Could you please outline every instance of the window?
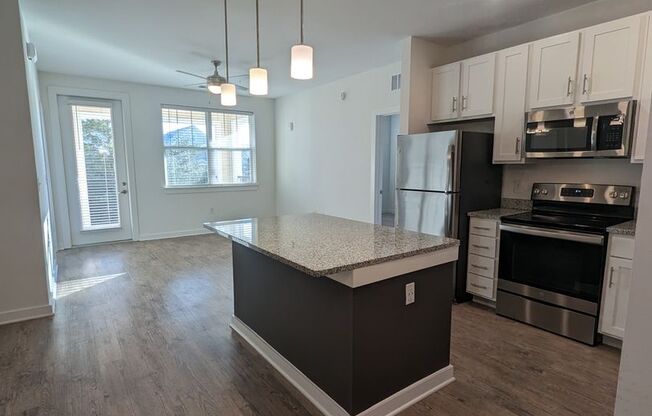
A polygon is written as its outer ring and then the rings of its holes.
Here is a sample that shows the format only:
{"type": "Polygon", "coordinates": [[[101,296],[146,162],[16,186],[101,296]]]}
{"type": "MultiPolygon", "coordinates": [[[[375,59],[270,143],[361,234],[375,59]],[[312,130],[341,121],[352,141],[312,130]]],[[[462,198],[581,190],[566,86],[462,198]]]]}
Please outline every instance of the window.
{"type": "Polygon", "coordinates": [[[82,230],[86,231],[99,229],[120,228],[120,219],[115,162],[113,129],[111,107],[95,106],[71,105],[74,137],[78,189],[81,214],[82,230]]]}
{"type": "Polygon", "coordinates": [[[173,107],[162,107],[162,118],[166,187],[182,187],[251,184],[256,183],[255,164],[255,147],[253,113],[231,112],[173,107]]]}

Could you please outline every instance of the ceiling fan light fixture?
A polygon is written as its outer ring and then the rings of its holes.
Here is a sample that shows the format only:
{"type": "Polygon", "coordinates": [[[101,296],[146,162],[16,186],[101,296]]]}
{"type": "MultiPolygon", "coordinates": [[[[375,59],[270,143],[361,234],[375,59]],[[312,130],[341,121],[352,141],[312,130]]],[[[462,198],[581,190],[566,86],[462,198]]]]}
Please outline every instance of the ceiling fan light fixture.
{"type": "Polygon", "coordinates": [[[207,87],[209,91],[213,94],[217,95],[221,93],[221,85],[209,80],[207,83],[207,87]]]}
{"type": "Polygon", "coordinates": [[[221,85],[221,105],[226,106],[234,106],[237,104],[236,91],[236,87],[234,84],[226,83],[221,85]]]}
{"type": "Polygon", "coordinates": [[[250,94],[262,96],[268,94],[268,83],[267,70],[263,68],[249,68],[249,90],[250,94]]]}

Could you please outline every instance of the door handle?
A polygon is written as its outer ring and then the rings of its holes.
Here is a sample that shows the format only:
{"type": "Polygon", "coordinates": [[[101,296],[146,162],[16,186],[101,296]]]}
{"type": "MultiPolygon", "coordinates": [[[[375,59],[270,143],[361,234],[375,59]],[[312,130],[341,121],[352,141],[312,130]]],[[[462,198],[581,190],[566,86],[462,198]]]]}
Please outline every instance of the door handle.
{"type": "Polygon", "coordinates": [[[583,79],[583,92],[582,92],[585,96],[588,93],[587,86],[588,77],[587,74],[584,74],[583,79]]]}
{"type": "Polygon", "coordinates": [[[517,156],[520,152],[520,137],[516,137],[515,150],[515,154],[517,154],[517,156]]]}
{"type": "Polygon", "coordinates": [[[488,246],[484,246],[480,245],[472,244],[473,247],[481,249],[489,250],[491,248],[488,246]]]}
{"type": "Polygon", "coordinates": [[[613,276],[615,271],[615,267],[611,266],[613,267],[610,267],[610,275],[608,287],[611,288],[612,288],[614,283],[613,280],[613,276]]]}
{"type": "Polygon", "coordinates": [[[123,190],[119,193],[122,194],[126,194],[129,192],[126,190],[127,189],[123,190]]]}
{"type": "Polygon", "coordinates": [[[457,97],[453,97],[452,100],[452,112],[456,112],[457,110],[457,97]]]}
{"type": "Polygon", "coordinates": [[[462,109],[463,111],[467,109],[467,107],[468,97],[463,95],[462,98],[462,109]]]}
{"type": "Polygon", "coordinates": [[[567,90],[567,96],[571,96],[572,92],[571,89],[572,79],[569,75],[568,79],[567,90]]]}
{"type": "Polygon", "coordinates": [[[473,264],[471,264],[472,267],[483,270],[489,270],[489,268],[484,266],[480,266],[473,264]]]}
{"type": "Polygon", "coordinates": [[[481,289],[487,290],[489,288],[486,286],[484,286],[473,283],[469,283],[471,284],[471,286],[481,289]]]}

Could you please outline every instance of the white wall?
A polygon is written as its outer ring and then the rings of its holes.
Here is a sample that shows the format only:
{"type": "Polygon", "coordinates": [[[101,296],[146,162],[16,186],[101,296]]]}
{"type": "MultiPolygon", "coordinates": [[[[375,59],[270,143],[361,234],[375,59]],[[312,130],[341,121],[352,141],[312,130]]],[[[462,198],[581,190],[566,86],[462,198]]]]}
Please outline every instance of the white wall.
{"type": "Polygon", "coordinates": [[[595,159],[589,160],[571,159],[573,160],[544,160],[522,165],[505,165],[503,173],[503,183],[502,196],[506,198],[529,199],[533,182],[610,184],[640,186],[642,165],[638,164],[633,164],[628,160],[595,159]]]}
{"type": "Polygon", "coordinates": [[[276,103],[277,207],[279,213],[319,212],[349,218],[373,222],[375,145],[374,127],[376,114],[398,112],[400,93],[390,91],[391,76],[400,72],[400,63],[390,65],[342,79],[338,81],[277,99],[276,103]],[[341,92],[346,92],[346,99],[341,101],[341,92]],[[290,123],[294,124],[294,131],[290,130],[290,123]]]}
{"type": "MultiPolygon", "coordinates": [[[[652,280],[650,270],[652,270],[652,165],[646,161],[644,168],[640,192],[635,242],[635,250],[633,266],[633,274],[628,305],[627,324],[623,344],[615,409],[615,416],[636,416],[649,415],[652,408],[652,359],[650,355],[652,348],[652,332],[650,328],[650,318],[652,314],[652,280]]],[[[652,160],[652,146],[648,146],[645,155],[647,161],[652,160]]]]}
{"type": "MultiPolygon", "coordinates": [[[[161,104],[168,104],[209,108],[220,108],[219,97],[210,99],[207,92],[64,75],[49,73],[40,73],[41,95],[47,97],[49,87],[62,87],[123,93],[129,96],[135,172],[130,173],[135,176],[136,187],[135,191],[140,239],[162,238],[203,232],[202,223],[211,220],[230,219],[254,216],[275,215],[274,100],[264,98],[238,97],[239,102],[236,109],[254,112],[256,125],[257,165],[258,187],[245,190],[221,190],[210,188],[200,190],[165,190],[164,185],[164,172],[161,124],[161,104]]],[[[61,160],[56,160],[57,149],[49,148],[53,175],[53,188],[56,201],[55,208],[58,219],[67,214],[62,207],[65,203],[65,186],[62,182],[61,173],[63,166],[61,160]]],[[[44,103],[47,129],[50,137],[59,126],[53,124],[47,99],[44,103]]],[[[60,244],[63,232],[61,221],[57,221],[57,232],[60,244]]]]}
{"type": "Polygon", "coordinates": [[[2,198],[0,205],[0,267],[0,324],[13,321],[48,315],[53,311],[49,298],[39,200],[39,195],[28,87],[20,14],[17,0],[0,1],[0,49],[3,55],[0,67],[0,90],[4,96],[0,103],[0,123],[2,127],[0,142],[0,191],[2,198]]]}

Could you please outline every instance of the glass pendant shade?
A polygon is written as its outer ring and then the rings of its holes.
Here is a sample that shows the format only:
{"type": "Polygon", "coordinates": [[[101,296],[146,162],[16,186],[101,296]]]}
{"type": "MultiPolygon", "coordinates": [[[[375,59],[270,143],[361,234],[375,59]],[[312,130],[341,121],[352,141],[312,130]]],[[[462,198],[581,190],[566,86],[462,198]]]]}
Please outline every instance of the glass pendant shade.
{"type": "Polygon", "coordinates": [[[237,102],[236,93],[236,86],[233,84],[226,83],[221,85],[221,105],[226,106],[235,106],[237,102]]]}
{"type": "Polygon", "coordinates": [[[262,68],[250,68],[249,73],[249,90],[250,94],[255,95],[268,95],[268,85],[267,70],[262,68]]]}
{"type": "Polygon", "coordinates": [[[292,46],[291,51],[291,76],[293,79],[304,80],[313,79],[313,48],[307,45],[301,44],[292,46]]]}
{"type": "Polygon", "coordinates": [[[219,85],[213,84],[209,84],[207,87],[209,91],[213,94],[217,94],[216,95],[221,93],[221,86],[219,85]]]}

